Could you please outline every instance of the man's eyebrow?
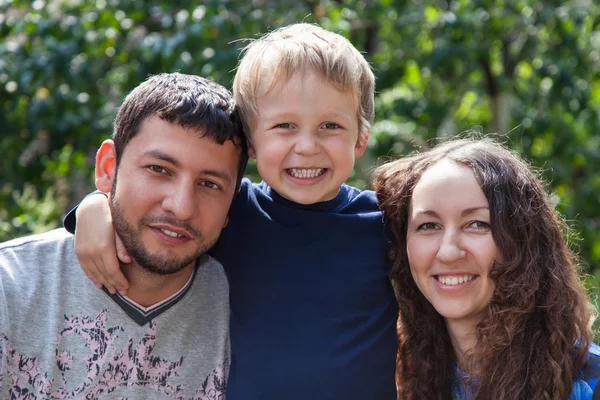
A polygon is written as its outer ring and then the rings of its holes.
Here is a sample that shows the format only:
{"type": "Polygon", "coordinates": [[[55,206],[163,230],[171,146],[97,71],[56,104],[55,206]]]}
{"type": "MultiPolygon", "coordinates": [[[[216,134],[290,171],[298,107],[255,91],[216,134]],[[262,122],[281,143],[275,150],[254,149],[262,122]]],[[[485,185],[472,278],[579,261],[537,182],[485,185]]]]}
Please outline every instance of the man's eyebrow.
{"type": "MultiPolygon", "coordinates": [[[[150,150],[142,154],[143,156],[157,159],[162,160],[171,164],[176,167],[181,167],[181,163],[175,158],[170,155],[159,150],[150,150]]],[[[233,178],[226,172],[218,170],[210,169],[205,169],[201,171],[202,174],[210,176],[223,180],[230,185],[233,181],[233,178]]]]}
{"type": "Polygon", "coordinates": [[[217,170],[205,169],[206,170],[202,170],[202,174],[210,176],[226,181],[226,183],[231,184],[233,180],[231,176],[227,173],[222,171],[217,170]]]}
{"type": "Polygon", "coordinates": [[[142,156],[154,158],[162,160],[172,164],[173,165],[178,167],[181,166],[180,162],[176,159],[168,154],[163,152],[159,150],[150,150],[142,154],[142,156]]]}

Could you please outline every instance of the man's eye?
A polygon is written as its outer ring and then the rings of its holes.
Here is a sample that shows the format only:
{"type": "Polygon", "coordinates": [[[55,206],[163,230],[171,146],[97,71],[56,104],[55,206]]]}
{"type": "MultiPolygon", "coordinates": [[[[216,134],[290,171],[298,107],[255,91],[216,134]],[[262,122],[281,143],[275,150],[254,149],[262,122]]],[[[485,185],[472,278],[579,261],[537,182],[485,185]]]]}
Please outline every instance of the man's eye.
{"type": "Polygon", "coordinates": [[[435,230],[438,228],[436,224],[432,222],[427,222],[418,226],[417,230],[435,230]]]}
{"type": "Polygon", "coordinates": [[[209,181],[203,181],[199,184],[206,187],[210,189],[216,190],[220,190],[221,189],[219,185],[213,182],[209,181]]]}
{"type": "Polygon", "coordinates": [[[148,166],[148,170],[149,168],[151,171],[163,174],[167,173],[167,171],[165,168],[155,165],[152,165],[148,166]]]}
{"type": "Polygon", "coordinates": [[[328,123],[324,123],[322,126],[323,129],[339,129],[342,127],[338,124],[333,122],[326,122],[328,123]]]}

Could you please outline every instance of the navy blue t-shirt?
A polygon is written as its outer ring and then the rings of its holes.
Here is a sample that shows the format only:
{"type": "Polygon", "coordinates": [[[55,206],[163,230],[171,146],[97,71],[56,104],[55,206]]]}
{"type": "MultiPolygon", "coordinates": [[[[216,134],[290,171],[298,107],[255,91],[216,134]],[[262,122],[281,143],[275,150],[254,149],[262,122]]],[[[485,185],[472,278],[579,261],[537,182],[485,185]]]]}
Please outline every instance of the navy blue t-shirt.
{"type": "MultiPolygon", "coordinates": [[[[227,389],[227,400],[363,400],[367,399],[396,400],[395,371],[397,349],[396,326],[398,311],[393,289],[389,280],[389,266],[385,259],[391,237],[385,230],[382,216],[374,193],[343,185],[335,198],[329,201],[310,205],[301,205],[282,198],[265,183],[255,184],[244,178],[240,192],[233,200],[229,221],[211,255],[223,264],[229,280],[231,314],[230,325],[232,360],[227,389]]],[[[65,228],[74,232],[74,214],[72,210],[65,220],[65,228]]]]}
{"type": "Polygon", "coordinates": [[[385,234],[382,213],[378,208],[374,191],[362,191],[344,184],[336,197],[330,201],[309,205],[301,205],[284,199],[264,183],[254,185],[244,178],[240,194],[234,199],[228,223],[212,255],[224,265],[230,284],[232,362],[227,391],[227,400],[274,400],[363,399],[392,400],[397,399],[394,378],[397,349],[396,326],[398,311],[385,257],[390,238],[385,234]]]}

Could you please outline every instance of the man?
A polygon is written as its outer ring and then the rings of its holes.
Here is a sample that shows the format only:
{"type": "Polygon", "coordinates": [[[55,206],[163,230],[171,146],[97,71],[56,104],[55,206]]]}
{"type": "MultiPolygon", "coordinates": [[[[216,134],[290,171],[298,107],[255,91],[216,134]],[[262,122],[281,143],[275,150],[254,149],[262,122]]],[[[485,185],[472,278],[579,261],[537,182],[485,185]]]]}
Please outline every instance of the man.
{"type": "Polygon", "coordinates": [[[199,77],[176,74],[161,74],[150,78],[127,96],[116,118],[113,139],[103,142],[96,156],[96,185],[99,190],[108,194],[115,228],[134,262],[122,266],[131,284],[126,296],[97,289],[85,275],[74,252],[73,236],[61,229],[0,244],[0,398],[31,399],[63,398],[176,399],[210,399],[224,397],[229,361],[229,309],[227,280],[220,264],[206,254],[226,224],[229,207],[239,184],[247,159],[244,139],[231,94],[221,86],[199,77]]]}

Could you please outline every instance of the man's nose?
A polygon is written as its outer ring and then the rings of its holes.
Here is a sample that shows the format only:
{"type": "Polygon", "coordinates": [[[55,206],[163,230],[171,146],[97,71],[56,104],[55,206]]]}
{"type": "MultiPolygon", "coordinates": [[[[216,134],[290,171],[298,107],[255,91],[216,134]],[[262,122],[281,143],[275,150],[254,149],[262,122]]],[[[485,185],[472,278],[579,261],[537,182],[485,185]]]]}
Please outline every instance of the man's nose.
{"type": "Polygon", "coordinates": [[[162,206],[164,210],[170,212],[177,219],[181,221],[190,220],[196,216],[197,204],[196,205],[197,200],[195,194],[195,187],[188,183],[182,182],[177,185],[174,185],[164,198],[162,206]]]}

